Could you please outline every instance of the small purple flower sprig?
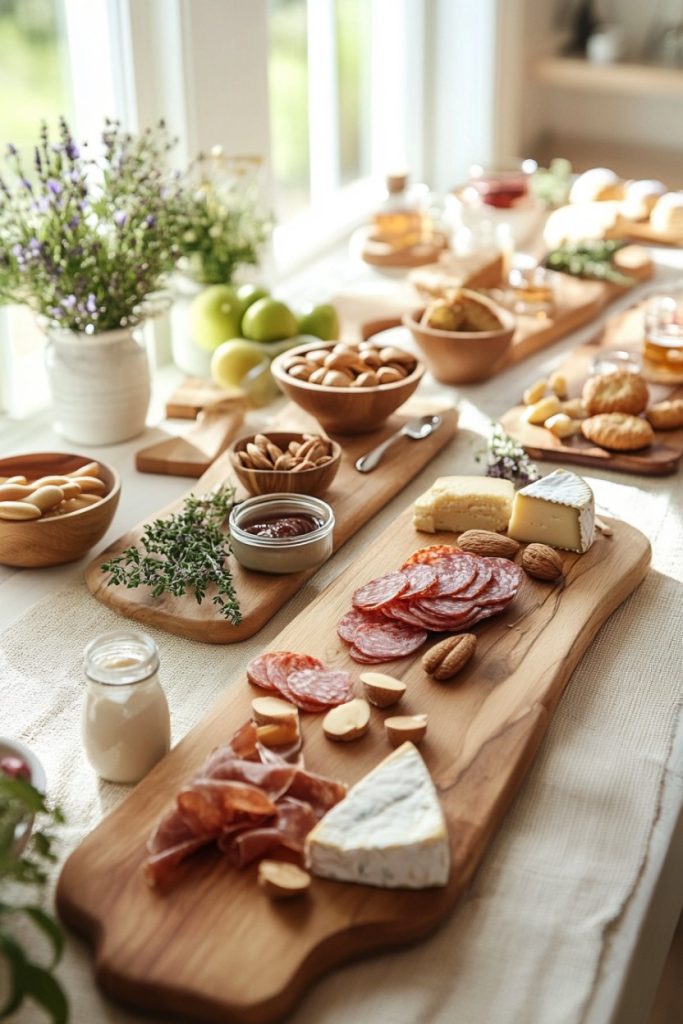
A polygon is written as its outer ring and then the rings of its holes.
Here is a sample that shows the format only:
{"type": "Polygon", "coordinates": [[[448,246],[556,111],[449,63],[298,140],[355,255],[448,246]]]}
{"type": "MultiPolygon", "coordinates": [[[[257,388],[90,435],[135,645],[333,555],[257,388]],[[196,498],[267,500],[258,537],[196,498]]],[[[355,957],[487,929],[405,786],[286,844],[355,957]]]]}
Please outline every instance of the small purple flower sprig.
{"type": "Polygon", "coordinates": [[[507,434],[499,423],[492,423],[491,433],[488,439],[486,450],[477,454],[476,461],[486,458],[486,476],[510,480],[516,486],[521,487],[540,478],[540,473],[536,464],[532,462],[521,444],[507,434]]]}
{"type": "Polygon", "coordinates": [[[12,177],[0,177],[0,303],[24,304],[60,328],[92,334],[135,325],[146,316],[145,300],[161,289],[180,254],[178,241],[187,218],[188,194],[169,167],[168,154],[174,144],[163,122],[139,135],[124,132],[118,121],[106,119],[98,157],[91,157],[86,146],[77,147],[65,118],[60,118],[57,141],[52,141],[46,124],[42,124],[30,171],[16,148],[8,144],[6,158],[12,177]]]}

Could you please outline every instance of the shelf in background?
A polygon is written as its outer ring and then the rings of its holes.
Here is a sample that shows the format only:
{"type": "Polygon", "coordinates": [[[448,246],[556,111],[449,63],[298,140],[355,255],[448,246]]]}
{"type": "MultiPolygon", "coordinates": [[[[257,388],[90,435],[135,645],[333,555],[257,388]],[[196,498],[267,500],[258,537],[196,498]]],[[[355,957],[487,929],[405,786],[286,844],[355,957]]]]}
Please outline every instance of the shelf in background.
{"type": "Polygon", "coordinates": [[[535,81],[560,88],[625,95],[671,97],[683,96],[683,69],[636,63],[593,64],[582,58],[550,56],[541,58],[532,65],[532,74],[535,81]]]}

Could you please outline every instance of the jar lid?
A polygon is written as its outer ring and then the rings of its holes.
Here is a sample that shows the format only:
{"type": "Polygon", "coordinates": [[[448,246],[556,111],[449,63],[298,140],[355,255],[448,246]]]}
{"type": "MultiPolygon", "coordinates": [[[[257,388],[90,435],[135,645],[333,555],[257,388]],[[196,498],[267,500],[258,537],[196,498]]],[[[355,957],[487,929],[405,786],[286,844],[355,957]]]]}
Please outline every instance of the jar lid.
{"type": "Polygon", "coordinates": [[[149,636],[141,632],[129,631],[116,631],[96,637],[84,650],[84,670],[87,678],[98,683],[106,685],[128,685],[146,680],[157,671],[159,666],[158,650],[155,641],[149,636]]]}

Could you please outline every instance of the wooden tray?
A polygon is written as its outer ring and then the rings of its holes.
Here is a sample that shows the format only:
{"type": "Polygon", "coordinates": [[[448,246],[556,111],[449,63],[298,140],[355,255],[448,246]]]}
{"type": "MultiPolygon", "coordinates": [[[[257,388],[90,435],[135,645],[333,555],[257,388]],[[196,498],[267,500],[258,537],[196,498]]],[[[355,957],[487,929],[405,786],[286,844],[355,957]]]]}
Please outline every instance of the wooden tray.
{"type": "MultiPolygon", "coordinates": [[[[644,475],[666,475],[676,472],[683,450],[683,429],[655,432],[655,442],[647,448],[636,452],[611,452],[595,446],[580,435],[561,440],[541,426],[532,426],[525,421],[525,406],[517,405],[502,416],[500,422],[508,434],[520,441],[533,459],[589,466],[644,475]]],[[[559,369],[567,378],[570,398],[580,396],[583,384],[588,376],[594,359],[615,349],[629,351],[639,358],[642,344],[642,304],[612,319],[608,327],[589,343],[574,350],[559,369]]],[[[652,403],[683,396],[683,385],[648,381],[652,403]]]]}
{"type": "MultiPolygon", "coordinates": [[[[272,904],[256,887],[256,869],[234,870],[211,851],[188,861],[178,884],[164,897],[147,889],[141,871],[146,839],[160,815],[214,746],[227,739],[248,717],[252,690],[244,680],[236,681],[214,708],[67,860],[58,884],[57,903],[60,916],[96,946],[96,978],[108,994],[142,1009],[187,1016],[193,1021],[262,1023],[282,1018],[320,975],[342,962],[426,936],[450,913],[474,872],[528,770],[571,673],[603,622],[645,576],[650,560],[649,542],[641,533],[620,521],[611,521],[613,537],[599,536],[586,556],[564,555],[566,579],[560,587],[527,579],[506,614],[475,628],[480,640],[476,656],[454,684],[437,684],[422,673],[419,655],[385,666],[408,683],[405,712],[428,712],[428,736],[421,749],[439,791],[449,827],[453,868],[447,888],[414,892],[376,889],[314,879],[310,896],[283,904],[272,904]]],[[[348,667],[356,679],[361,669],[349,657],[334,628],[360,582],[397,567],[410,552],[425,543],[453,542],[453,534],[415,534],[409,510],[382,534],[360,566],[352,565],[273,641],[272,649],[289,649],[319,656],[329,666],[348,667]]],[[[372,709],[371,731],[357,743],[335,744],[324,739],[319,716],[302,715],[306,763],[310,767],[352,784],[390,752],[381,724],[394,710],[372,709]]]]}
{"type": "Polygon", "coordinates": [[[246,402],[235,398],[209,405],[197,413],[197,424],[183,436],[170,436],[138,451],[135,457],[135,465],[138,472],[192,477],[199,478],[239,434],[244,432],[243,424],[246,402]]]}
{"type": "MultiPolygon", "coordinates": [[[[384,428],[373,433],[339,439],[343,449],[342,462],[335,481],[323,498],[333,506],[336,519],[334,546],[336,550],[395,495],[453,438],[457,429],[457,412],[452,408],[414,398],[388,420],[384,428]],[[419,441],[401,439],[388,452],[374,471],[366,475],[359,474],[354,467],[355,460],[402,426],[411,416],[429,411],[441,413],[443,424],[429,437],[419,441]]],[[[233,557],[231,564],[243,618],[239,627],[228,623],[212,604],[210,591],[200,606],[190,594],[178,599],[167,595],[154,599],[147,588],[130,589],[107,586],[100,565],[140,539],[143,522],[111,545],[88,565],[85,572],[86,585],[96,598],[122,615],[181,636],[209,643],[227,644],[243,640],[257,632],[315,571],[276,576],[243,569],[233,557]]],[[[294,405],[288,405],[272,424],[272,429],[320,432],[319,424],[294,405]]],[[[196,493],[203,493],[232,476],[228,452],[217,459],[192,489],[196,493]]],[[[145,521],[169,514],[182,504],[182,497],[145,521]]]]}

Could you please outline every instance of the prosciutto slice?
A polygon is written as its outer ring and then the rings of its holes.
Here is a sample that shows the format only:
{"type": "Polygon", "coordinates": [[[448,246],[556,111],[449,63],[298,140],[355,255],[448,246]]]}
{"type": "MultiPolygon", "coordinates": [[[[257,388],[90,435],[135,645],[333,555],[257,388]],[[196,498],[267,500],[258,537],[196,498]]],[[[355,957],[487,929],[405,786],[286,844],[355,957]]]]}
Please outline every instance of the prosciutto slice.
{"type": "Polygon", "coordinates": [[[287,763],[283,758],[259,744],[254,723],[246,723],[229,742],[217,747],[178,794],[174,806],[165,812],[148,841],[144,872],[149,885],[160,887],[172,881],[177,867],[199,849],[214,844],[232,864],[240,868],[265,855],[283,848],[302,861],[305,837],[325,812],[345,796],[346,788],[342,784],[306,771],[300,766],[287,763]]]}

